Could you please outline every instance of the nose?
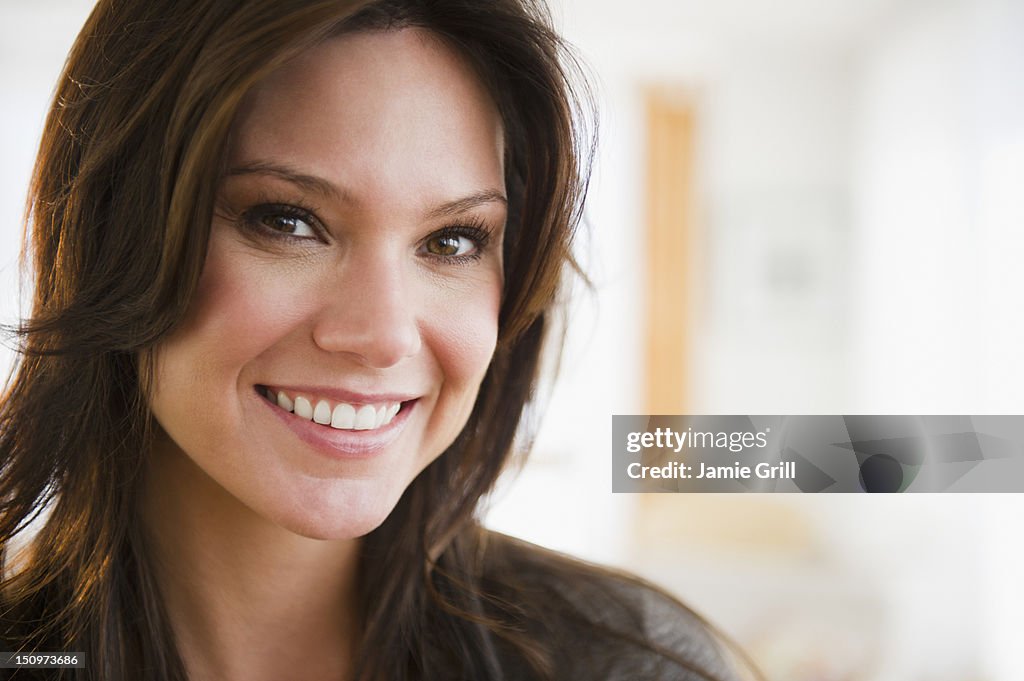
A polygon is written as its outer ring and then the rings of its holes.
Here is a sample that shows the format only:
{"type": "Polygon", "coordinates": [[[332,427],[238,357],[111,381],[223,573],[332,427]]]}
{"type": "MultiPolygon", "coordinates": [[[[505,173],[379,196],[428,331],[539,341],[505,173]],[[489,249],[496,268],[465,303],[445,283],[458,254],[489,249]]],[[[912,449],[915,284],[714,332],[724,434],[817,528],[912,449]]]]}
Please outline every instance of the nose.
{"type": "Polygon", "coordinates": [[[414,276],[395,264],[374,258],[360,262],[355,259],[339,266],[339,270],[323,294],[324,302],[315,320],[313,331],[313,339],[317,346],[329,352],[348,354],[361,364],[373,368],[388,368],[419,352],[422,342],[416,310],[414,276]]]}

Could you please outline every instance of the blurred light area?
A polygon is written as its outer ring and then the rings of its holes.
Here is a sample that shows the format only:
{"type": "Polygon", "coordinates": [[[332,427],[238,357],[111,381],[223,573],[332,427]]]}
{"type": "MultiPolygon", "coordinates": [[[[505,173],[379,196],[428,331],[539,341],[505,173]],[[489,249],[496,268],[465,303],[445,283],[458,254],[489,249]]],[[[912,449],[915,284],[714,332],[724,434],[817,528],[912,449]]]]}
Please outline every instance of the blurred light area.
{"type": "Polygon", "coordinates": [[[589,237],[582,248],[596,291],[576,293],[565,361],[530,465],[498,493],[487,520],[492,526],[575,554],[627,567],[671,588],[735,637],[776,681],[1015,681],[1024,677],[1018,642],[1024,629],[1024,543],[1018,538],[1024,500],[1013,495],[822,496],[610,495],[610,414],[643,412],[645,172],[644,94],[672,89],[697,115],[696,184],[698,240],[679,265],[690,270],[688,413],[839,414],[1024,413],[1024,315],[1020,314],[1024,278],[1024,4],[1015,0],[718,2],[636,0],[627,7],[607,0],[562,0],[554,13],[597,79],[601,111],[601,145],[588,209],[589,237]]]}
{"type": "MultiPolygon", "coordinates": [[[[776,681],[1016,681],[1024,677],[1019,640],[1024,628],[1024,546],[1019,538],[1024,500],[1017,496],[611,495],[611,414],[640,412],[644,403],[645,92],[672,91],[697,114],[697,241],[681,262],[689,277],[688,412],[741,414],[1024,413],[1024,266],[1024,3],[1019,0],[633,0],[557,0],[553,14],[594,75],[601,116],[601,141],[579,254],[595,288],[574,286],[568,337],[557,384],[538,410],[544,424],[528,465],[499,488],[485,520],[492,527],[596,561],[627,567],[667,586],[734,636],[776,681]]],[[[0,149],[0,283],[4,288],[2,322],[16,320],[16,256],[25,189],[49,97],[64,56],[93,3],[80,0],[22,3],[0,0],[0,149]]]]}
{"type": "MultiPolygon", "coordinates": [[[[0,0],[0,90],[3,94],[0,109],[0,280],[0,324],[11,324],[19,318],[19,252],[23,231],[23,219],[30,176],[42,131],[46,112],[67,53],[94,3],[83,0],[49,0],[27,3],[11,0],[0,0]]],[[[2,338],[0,345],[0,376],[6,377],[13,358],[14,339],[2,338]]],[[[27,302],[29,291],[25,289],[23,297],[27,302]]]]}

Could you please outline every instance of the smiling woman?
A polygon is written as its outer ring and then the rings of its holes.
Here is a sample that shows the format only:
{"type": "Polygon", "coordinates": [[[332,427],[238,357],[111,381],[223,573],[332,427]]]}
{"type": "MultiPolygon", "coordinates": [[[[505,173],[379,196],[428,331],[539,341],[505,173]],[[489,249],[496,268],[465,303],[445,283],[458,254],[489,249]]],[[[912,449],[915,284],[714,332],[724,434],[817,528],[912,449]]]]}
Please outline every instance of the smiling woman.
{"type": "Polygon", "coordinates": [[[482,530],[473,513],[510,456],[525,406],[535,389],[540,352],[584,196],[586,164],[568,58],[539,5],[528,1],[124,0],[99,2],[72,51],[46,126],[31,190],[31,256],[35,278],[32,316],[21,326],[22,357],[0,408],[0,546],[5,566],[0,594],[1,638],[19,651],[83,651],[86,666],[62,671],[18,669],[15,678],[170,679],[733,679],[700,618],[654,587],[482,530]],[[25,527],[42,513],[40,531],[26,538],[25,527]]]}
{"type": "MultiPolygon", "coordinates": [[[[286,64],[261,83],[242,103],[227,154],[227,168],[217,199],[203,274],[187,315],[159,346],[151,408],[169,438],[158,440],[158,458],[173,458],[183,452],[221,489],[285,530],[322,539],[353,539],[378,527],[416,476],[452,443],[469,416],[495,348],[502,286],[502,234],[506,220],[502,118],[468,63],[431,32],[413,27],[332,37],[286,64]]],[[[169,476],[161,467],[153,485],[165,485],[169,476]]]]}

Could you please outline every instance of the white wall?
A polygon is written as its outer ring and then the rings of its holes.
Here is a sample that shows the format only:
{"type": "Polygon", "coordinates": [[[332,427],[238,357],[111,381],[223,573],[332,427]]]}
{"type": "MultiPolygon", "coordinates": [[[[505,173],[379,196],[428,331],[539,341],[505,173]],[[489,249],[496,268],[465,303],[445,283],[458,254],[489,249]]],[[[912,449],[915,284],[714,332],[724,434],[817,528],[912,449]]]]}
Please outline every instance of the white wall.
{"type": "MultiPolygon", "coordinates": [[[[29,179],[42,130],[44,117],[67,52],[93,4],[84,0],[69,0],[60,4],[3,2],[0,6],[0,91],[3,95],[0,111],[0,148],[3,152],[0,162],[0,323],[9,324],[18,320],[18,256],[22,235],[22,226],[29,179]]],[[[0,345],[0,376],[6,376],[13,357],[7,341],[0,345]]]]}
{"type": "MultiPolygon", "coordinates": [[[[698,343],[694,356],[696,413],[1024,413],[1024,323],[1020,314],[1024,253],[1024,95],[1024,4],[1009,0],[871,3],[870,13],[849,17],[855,5],[772,3],[779,32],[757,33],[757,18],[722,19],[709,4],[641,2],[628,14],[601,2],[564,3],[565,28],[601,77],[604,145],[591,206],[602,287],[597,313],[613,343],[591,340],[584,363],[609,371],[584,373],[585,383],[560,386],[566,394],[607,393],[605,401],[569,401],[551,412],[547,436],[567,443],[578,433],[590,448],[576,470],[567,465],[548,487],[521,485],[495,518],[523,535],[574,551],[606,521],[599,494],[578,492],[573,471],[608,463],[605,417],[639,409],[638,304],[627,302],[640,293],[643,159],[640,96],[645,84],[670,84],[692,95],[701,115],[700,194],[707,240],[703,284],[693,324],[698,343]],[[560,521],[538,533],[532,521],[515,523],[519,502],[560,521]],[[803,39],[794,5],[821,31],[803,39]],[[857,24],[846,33],[817,11],[857,24]]],[[[1024,631],[1023,548],[1017,535],[1024,507],[1017,498],[928,495],[917,497],[791,497],[778,501],[812,523],[822,554],[808,564],[787,561],[740,566],[726,558],[701,557],[702,546],[640,569],[672,586],[735,633],[755,630],[758,617],[795,617],[797,647],[845,630],[848,647],[834,656],[850,663],[868,659],[855,678],[1012,681],[1024,675],[1017,632],[1024,631]]],[[[786,641],[770,643],[781,656],[786,641]]]]}
{"type": "MultiPolygon", "coordinates": [[[[1024,4],[1009,0],[946,3],[905,13],[864,51],[860,113],[855,278],[858,283],[856,337],[858,373],[853,403],[859,411],[906,413],[1024,413],[1024,325],[1020,311],[1024,279],[1024,90],[1024,4]]],[[[1024,676],[1018,633],[1024,630],[1024,596],[1019,583],[1024,570],[1024,543],[1019,539],[1024,502],[1018,495],[1000,495],[966,506],[949,498],[934,503],[936,510],[962,508],[966,514],[956,525],[938,524],[934,531],[948,544],[935,558],[940,568],[972,558],[980,568],[976,618],[981,669],[992,679],[1007,681],[1024,676]]],[[[945,588],[907,593],[906,613],[944,604],[945,588]]],[[[931,632],[940,620],[923,619],[916,626],[931,632]]],[[[900,663],[910,670],[915,659],[909,656],[900,663]]]]}

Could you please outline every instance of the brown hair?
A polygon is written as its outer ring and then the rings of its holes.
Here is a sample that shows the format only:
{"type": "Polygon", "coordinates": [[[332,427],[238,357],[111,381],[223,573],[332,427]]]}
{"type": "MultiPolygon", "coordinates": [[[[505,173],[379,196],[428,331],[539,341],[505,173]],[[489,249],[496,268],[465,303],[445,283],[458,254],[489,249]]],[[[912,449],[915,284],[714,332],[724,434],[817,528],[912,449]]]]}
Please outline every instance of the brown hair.
{"type": "MultiPolygon", "coordinates": [[[[71,51],[48,117],[31,186],[29,248],[35,283],[31,316],[20,328],[22,356],[0,407],[0,558],[11,563],[12,543],[45,506],[49,508],[30,551],[5,569],[0,592],[0,637],[27,650],[83,650],[89,667],[65,672],[61,679],[185,679],[135,514],[140,469],[152,438],[153,420],[146,403],[153,350],[182,318],[193,296],[202,267],[226,143],[238,106],[250,88],[285,61],[338,32],[422,26],[438,34],[469,59],[497,102],[506,127],[506,182],[510,205],[504,250],[506,276],[497,349],[472,414],[454,444],[414,480],[384,524],[363,539],[360,563],[362,636],[356,679],[503,678],[501,659],[510,650],[538,675],[553,674],[550,646],[512,620],[512,605],[486,595],[482,575],[490,553],[473,514],[479,499],[491,488],[513,450],[524,408],[535,390],[541,349],[583,201],[590,148],[579,124],[588,108],[586,89],[574,86],[574,63],[535,0],[100,0],[71,51]]],[[[492,593],[516,592],[498,566],[490,577],[492,593]]]]}

